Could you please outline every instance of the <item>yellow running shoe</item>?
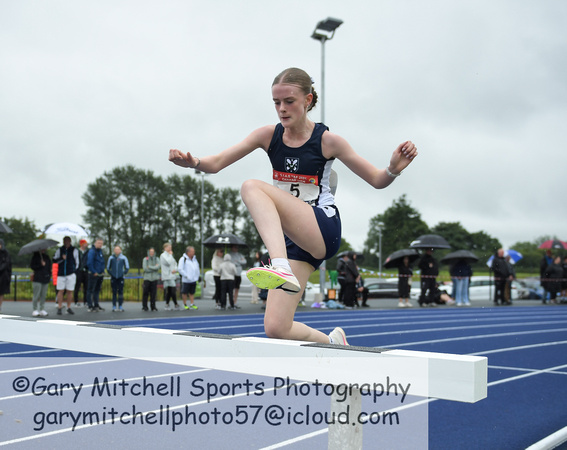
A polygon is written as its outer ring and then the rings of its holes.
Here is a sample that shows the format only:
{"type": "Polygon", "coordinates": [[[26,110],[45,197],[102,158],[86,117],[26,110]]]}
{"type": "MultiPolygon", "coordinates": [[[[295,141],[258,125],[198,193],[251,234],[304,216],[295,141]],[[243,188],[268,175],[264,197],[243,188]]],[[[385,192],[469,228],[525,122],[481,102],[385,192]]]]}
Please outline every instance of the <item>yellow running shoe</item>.
{"type": "Polygon", "coordinates": [[[247,276],[250,281],[260,289],[280,289],[291,295],[298,293],[302,289],[296,277],[291,272],[284,268],[280,267],[276,267],[269,265],[265,266],[252,268],[247,271],[247,276]]]}

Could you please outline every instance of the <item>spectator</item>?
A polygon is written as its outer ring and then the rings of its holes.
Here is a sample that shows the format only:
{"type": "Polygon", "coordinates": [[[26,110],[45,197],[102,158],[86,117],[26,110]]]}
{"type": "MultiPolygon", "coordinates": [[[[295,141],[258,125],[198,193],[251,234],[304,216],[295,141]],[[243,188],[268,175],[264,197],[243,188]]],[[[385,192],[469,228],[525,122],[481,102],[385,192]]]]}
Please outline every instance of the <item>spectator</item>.
{"type": "Polygon", "coordinates": [[[181,293],[184,306],[185,309],[191,309],[196,310],[199,308],[194,304],[194,300],[197,282],[199,281],[200,273],[200,267],[196,256],[194,247],[188,246],[186,249],[186,253],[181,257],[178,263],[178,269],[179,273],[182,277],[182,282],[181,293]],[[187,306],[187,298],[188,294],[190,299],[190,306],[187,306]]]}
{"type": "Polygon", "coordinates": [[[143,269],[144,275],[142,304],[143,304],[142,311],[148,311],[148,295],[150,298],[150,307],[152,311],[157,311],[156,305],[157,285],[159,278],[160,263],[155,254],[155,250],[153,247],[148,250],[147,256],[143,261],[143,269]]]}
{"type": "Polygon", "coordinates": [[[398,288],[399,300],[398,307],[412,307],[410,300],[410,288],[411,284],[410,283],[413,272],[410,266],[410,262],[409,257],[405,256],[398,268],[398,288]]]}
{"type": "Polygon", "coordinates": [[[0,238],[0,312],[2,307],[2,303],[5,295],[10,293],[10,287],[12,271],[12,264],[10,255],[8,251],[6,250],[4,240],[0,238]]]}
{"type": "Polygon", "coordinates": [[[563,262],[563,266],[562,264],[563,270],[562,289],[562,297],[565,299],[567,296],[567,256],[565,256],[563,262]]]}
{"type": "Polygon", "coordinates": [[[71,308],[72,297],[76,282],[76,272],[80,265],[79,258],[79,254],[77,249],[71,245],[71,237],[65,236],[63,240],[63,246],[58,249],[54,256],[53,261],[58,263],[57,294],[57,300],[58,306],[57,315],[61,315],[63,299],[65,293],[68,314],[74,314],[71,308]]]}
{"type": "Polygon", "coordinates": [[[346,263],[345,270],[346,274],[345,279],[345,290],[343,298],[344,304],[346,309],[351,309],[359,304],[356,301],[356,284],[360,277],[355,261],[356,256],[355,256],[354,252],[349,252],[349,257],[346,263]]]}
{"type": "Polygon", "coordinates": [[[433,248],[428,248],[420,260],[418,267],[421,271],[421,292],[419,300],[419,306],[431,305],[431,306],[435,305],[435,296],[436,278],[439,273],[439,267],[437,262],[433,256],[433,248]]]}
{"type": "MultiPolygon", "coordinates": [[[[260,289],[252,283],[252,297],[250,303],[254,304],[258,304],[259,297],[259,293],[260,289]]],[[[255,260],[253,264],[253,267],[261,267],[261,254],[258,250],[255,253],[255,260]]]]}
{"type": "Polygon", "coordinates": [[[507,280],[505,292],[505,296],[506,304],[512,304],[512,281],[516,279],[516,274],[515,269],[511,261],[511,257],[506,254],[505,259],[507,266],[509,275],[509,279],[507,280]]]}
{"type": "Polygon", "coordinates": [[[33,304],[33,311],[32,316],[47,316],[48,314],[45,309],[45,302],[48,288],[51,277],[52,262],[50,257],[45,254],[46,250],[41,250],[34,253],[30,263],[30,267],[33,271],[33,279],[32,283],[33,295],[32,306],[33,304]]]}
{"type": "Polygon", "coordinates": [[[224,252],[221,248],[217,248],[212,258],[211,263],[211,267],[213,272],[213,276],[215,285],[215,293],[213,298],[216,303],[216,309],[220,309],[220,293],[221,287],[220,274],[219,269],[220,271],[220,266],[223,262],[223,258],[224,252]]]}
{"type": "Polygon", "coordinates": [[[540,263],[540,282],[542,289],[543,287],[543,292],[542,303],[546,305],[548,294],[548,288],[547,281],[545,275],[548,266],[553,263],[553,259],[551,250],[547,249],[540,263]]]}
{"type": "Polygon", "coordinates": [[[433,303],[431,303],[431,306],[435,306],[439,304],[453,305],[455,302],[451,296],[444,290],[441,290],[439,285],[437,282],[433,290],[433,303]]]}
{"type": "Polygon", "coordinates": [[[504,258],[504,251],[501,247],[496,253],[493,260],[491,269],[492,269],[494,273],[495,287],[494,304],[497,305],[501,304],[502,305],[508,304],[505,298],[505,292],[506,286],[510,277],[509,269],[507,264],[504,258]]]}
{"type": "MultiPolygon", "coordinates": [[[[258,296],[259,300],[262,300],[262,304],[261,308],[265,310],[266,308],[269,290],[267,289],[259,289],[258,296]]],[[[270,257],[268,252],[264,252],[260,258],[260,266],[266,266],[270,264],[270,257]]]]}
{"type": "Polygon", "coordinates": [[[361,304],[362,307],[369,307],[371,306],[367,304],[369,289],[365,287],[365,283],[363,278],[359,276],[359,280],[356,284],[356,288],[357,294],[356,292],[357,299],[360,298],[362,303],[361,304]]]}
{"type": "Polygon", "coordinates": [[[234,282],[237,272],[236,265],[232,262],[232,258],[230,254],[226,254],[223,259],[223,263],[221,264],[219,269],[221,285],[220,302],[220,309],[227,309],[226,304],[226,295],[228,294],[231,310],[237,309],[235,307],[233,295],[235,282],[234,282]]]}
{"type": "Polygon", "coordinates": [[[453,280],[454,289],[455,295],[456,306],[470,306],[469,295],[468,296],[470,278],[472,275],[472,269],[470,265],[464,260],[459,260],[453,267],[453,272],[455,276],[453,280]]]}
{"type": "Polygon", "coordinates": [[[76,282],[74,292],[74,303],[76,307],[82,306],[79,302],[79,294],[82,286],[83,294],[83,304],[87,303],[86,302],[87,291],[88,281],[88,271],[86,266],[87,260],[88,250],[88,243],[84,238],[79,241],[80,246],[78,250],[79,254],[79,267],[76,273],[76,282]]]}
{"type": "Polygon", "coordinates": [[[342,303],[344,302],[344,295],[346,275],[346,266],[348,259],[348,254],[345,253],[342,257],[338,258],[337,263],[336,269],[338,274],[337,278],[340,288],[339,290],[338,301],[342,303]]]}
{"type": "Polygon", "coordinates": [[[88,272],[87,293],[87,298],[88,312],[92,312],[105,311],[99,304],[99,297],[104,275],[105,263],[102,247],[104,242],[102,238],[96,238],[93,244],[87,255],[87,268],[88,272]]]}
{"type": "Polygon", "coordinates": [[[172,245],[168,242],[163,245],[163,252],[160,256],[161,276],[163,283],[164,292],[165,310],[167,311],[171,310],[169,304],[170,300],[173,302],[175,310],[180,310],[179,306],[177,302],[176,292],[177,286],[176,282],[178,277],[177,270],[177,264],[173,256],[172,245]]]}
{"type": "Polygon", "coordinates": [[[126,256],[122,254],[122,248],[118,245],[114,247],[114,253],[109,258],[107,264],[107,272],[111,277],[112,299],[113,306],[112,308],[112,312],[117,311],[117,299],[118,301],[118,311],[124,312],[123,305],[124,295],[123,297],[124,283],[124,276],[129,272],[129,262],[126,256]]]}
{"type": "Polygon", "coordinates": [[[238,246],[234,244],[231,248],[231,262],[235,265],[236,269],[235,281],[234,290],[234,305],[237,310],[238,308],[237,303],[238,295],[241,283],[241,274],[244,266],[246,266],[247,262],[246,258],[238,251],[238,246]]]}
{"type": "Polygon", "coordinates": [[[561,291],[561,284],[563,277],[563,267],[561,263],[561,256],[555,256],[552,263],[549,265],[544,273],[544,277],[547,281],[547,289],[550,294],[550,303],[556,303],[557,293],[561,291]]]}

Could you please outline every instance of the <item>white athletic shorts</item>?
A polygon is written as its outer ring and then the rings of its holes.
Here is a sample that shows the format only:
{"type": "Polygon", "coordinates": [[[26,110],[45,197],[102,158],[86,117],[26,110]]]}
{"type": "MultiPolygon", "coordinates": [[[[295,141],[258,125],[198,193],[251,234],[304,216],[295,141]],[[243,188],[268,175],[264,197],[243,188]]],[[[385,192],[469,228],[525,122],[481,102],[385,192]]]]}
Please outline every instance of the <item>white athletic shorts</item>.
{"type": "Polygon", "coordinates": [[[75,286],[76,282],[76,277],[75,273],[67,276],[58,276],[57,279],[57,290],[61,290],[74,291],[75,286]]]}

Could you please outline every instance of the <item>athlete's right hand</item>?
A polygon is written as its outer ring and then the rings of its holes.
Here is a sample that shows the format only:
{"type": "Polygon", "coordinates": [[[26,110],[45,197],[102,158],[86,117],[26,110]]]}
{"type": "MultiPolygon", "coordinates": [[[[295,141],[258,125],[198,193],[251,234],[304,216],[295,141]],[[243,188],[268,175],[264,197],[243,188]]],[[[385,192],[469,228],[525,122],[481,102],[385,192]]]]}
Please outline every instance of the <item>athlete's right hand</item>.
{"type": "Polygon", "coordinates": [[[175,149],[171,149],[169,152],[169,161],[170,161],[179,166],[187,168],[194,168],[198,164],[199,160],[191,155],[190,152],[184,153],[179,150],[175,149]]]}

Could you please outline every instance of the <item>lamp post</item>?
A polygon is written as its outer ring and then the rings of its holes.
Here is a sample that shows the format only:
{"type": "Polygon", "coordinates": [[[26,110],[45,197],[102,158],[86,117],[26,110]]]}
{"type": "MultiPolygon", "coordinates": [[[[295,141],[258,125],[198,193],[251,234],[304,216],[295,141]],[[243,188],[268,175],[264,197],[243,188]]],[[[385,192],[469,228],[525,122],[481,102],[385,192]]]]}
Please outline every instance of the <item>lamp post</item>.
{"type": "Polygon", "coordinates": [[[380,222],[376,225],[378,226],[379,244],[379,274],[378,272],[379,278],[381,278],[382,264],[382,233],[384,225],[384,222],[380,222]]]}
{"type": "MultiPolygon", "coordinates": [[[[318,22],[310,38],[312,38],[321,42],[321,86],[319,99],[321,114],[321,122],[325,123],[325,110],[324,106],[325,102],[325,42],[332,39],[336,30],[343,22],[342,20],[329,17],[326,19],[318,22]]],[[[324,260],[319,269],[320,273],[319,277],[321,298],[325,298],[325,288],[326,278],[325,276],[326,264],[324,260]]]]}
{"type": "Polygon", "coordinates": [[[204,204],[204,179],[205,173],[199,170],[194,171],[197,175],[201,174],[201,218],[200,229],[201,251],[201,262],[200,266],[201,274],[201,298],[203,298],[204,286],[205,286],[204,265],[204,204]]]}

